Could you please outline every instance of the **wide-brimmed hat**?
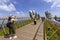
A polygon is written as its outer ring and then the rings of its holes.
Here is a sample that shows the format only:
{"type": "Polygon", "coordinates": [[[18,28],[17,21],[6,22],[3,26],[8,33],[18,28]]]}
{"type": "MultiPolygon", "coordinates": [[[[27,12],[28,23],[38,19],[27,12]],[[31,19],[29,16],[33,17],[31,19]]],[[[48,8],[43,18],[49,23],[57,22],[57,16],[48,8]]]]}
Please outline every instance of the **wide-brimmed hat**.
{"type": "Polygon", "coordinates": [[[15,18],[15,16],[11,14],[10,13],[9,17],[14,18],[15,18]]]}
{"type": "Polygon", "coordinates": [[[12,15],[11,17],[14,18],[16,17],[12,15]]]}

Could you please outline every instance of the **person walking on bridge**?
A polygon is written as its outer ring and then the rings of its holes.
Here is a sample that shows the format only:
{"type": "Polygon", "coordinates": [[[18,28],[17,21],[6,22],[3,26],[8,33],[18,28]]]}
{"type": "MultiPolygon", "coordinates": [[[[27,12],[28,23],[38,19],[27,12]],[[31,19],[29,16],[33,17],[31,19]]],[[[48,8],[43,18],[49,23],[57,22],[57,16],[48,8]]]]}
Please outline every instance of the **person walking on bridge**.
{"type": "Polygon", "coordinates": [[[36,19],[34,19],[34,25],[36,25],[36,19]]]}

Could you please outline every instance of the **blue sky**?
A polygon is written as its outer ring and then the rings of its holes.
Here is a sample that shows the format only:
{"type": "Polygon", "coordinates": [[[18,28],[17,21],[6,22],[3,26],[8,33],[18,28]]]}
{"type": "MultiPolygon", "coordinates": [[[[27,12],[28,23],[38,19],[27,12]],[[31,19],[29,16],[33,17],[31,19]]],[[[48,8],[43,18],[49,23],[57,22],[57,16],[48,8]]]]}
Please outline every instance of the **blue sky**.
{"type": "Polygon", "coordinates": [[[10,0],[0,0],[0,18],[3,17],[8,17],[10,13],[11,14],[12,14],[18,17],[25,17],[29,16],[29,10],[34,10],[40,14],[42,16],[44,16],[46,10],[47,11],[48,11],[52,13],[52,15],[55,15],[60,16],[60,0],[12,0],[14,1],[10,0]]]}

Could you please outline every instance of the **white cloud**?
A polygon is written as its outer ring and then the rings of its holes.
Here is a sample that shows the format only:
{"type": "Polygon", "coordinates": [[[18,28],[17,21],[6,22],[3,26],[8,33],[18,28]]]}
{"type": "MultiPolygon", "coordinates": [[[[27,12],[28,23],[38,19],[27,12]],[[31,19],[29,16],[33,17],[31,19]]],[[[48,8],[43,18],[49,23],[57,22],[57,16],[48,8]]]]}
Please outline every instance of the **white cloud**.
{"type": "Polygon", "coordinates": [[[11,3],[10,4],[8,7],[11,11],[15,11],[16,10],[15,6],[11,3]]]}
{"type": "Polygon", "coordinates": [[[17,2],[15,1],[12,3],[17,4],[17,2]]]}
{"type": "Polygon", "coordinates": [[[15,16],[20,17],[28,17],[28,14],[24,13],[23,11],[19,12],[17,11],[15,15],[14,13],[15,16]]]}
{"type": "Polygon", "coordinates": [[[47,3],[52,2],[52,0],[43,0],[47,2],[47,3]]]}
{"type": "Polygon", "coordinates": [[[8,4],[9,0],[2,0],[0,1],[0,10],[5,10],[5,11],[16,11],[16,9],[15,6],[11,2],[8,4]],[[8,4],[8,5],[7,5],[8,4]]]}
{"type": "Polygon", "coordinates": [[[57,5],[57,7],[60,7],[60,5],[57,5]]]}
{"type": "Polygon", "coordinates": [[[0,0],[0,4],[4,4],[9,2],[9,0],[0,0]]]}
{"type": "Polygon", "coordinates": [[[0,9],[2,10],[9,11],[15,11],[16,10],[15,6],[11,3],[9,5],[3,4],[4,5],[0,5],[0,9]]]}
{"type": "Polygon", "coordinates": [[[48,3],[52,3],[51,8],[58,7],[60,7],[60,0],[43,0],[48,3]]]}
{"type": "Polygon", "coordinates": [[[3,18],[3,14],[0,13],[0,18],[3,18]]]}
{"type": "Polygon", "coordinates": [[[51,6],[51,8],[53,8],[57,6],[57,4],[56,6],[57,2],[54,2],[51,6]]]}
{"type": "Polygon", "coordinates": [[[8,0],[3,0],[5,3],[10,1],[8,0]]]}
{"type": "Polygon", "coordinates": [[[9,11],[9,9],[7,5],[0,5],[0,9],[3,10],[9,11]]]}
{"type": "Polygon", "coordinates": [[[21,13],[17,11],[16,14],[20,14],[21,13]]]}

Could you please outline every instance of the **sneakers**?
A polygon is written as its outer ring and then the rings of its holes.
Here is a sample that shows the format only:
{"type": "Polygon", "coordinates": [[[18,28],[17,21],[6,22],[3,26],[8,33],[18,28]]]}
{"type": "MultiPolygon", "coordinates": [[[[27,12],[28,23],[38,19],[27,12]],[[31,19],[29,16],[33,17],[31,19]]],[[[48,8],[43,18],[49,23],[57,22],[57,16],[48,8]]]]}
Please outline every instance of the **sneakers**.
{"type": "Polygon", "coordinates": [[[17,38],[17,36],[12,36],[14,37],[9,37],[10,40],[13,39],[17,38]]]}
{"type": "Polygon", "coordinates": [[[12,39],[12,37],[9,37],[9,39],[12,39]]]}
{"type": "Polygon", "coordinates": [[[13,37],[14,39],[18,37],[16,36],[13,37]]]}

